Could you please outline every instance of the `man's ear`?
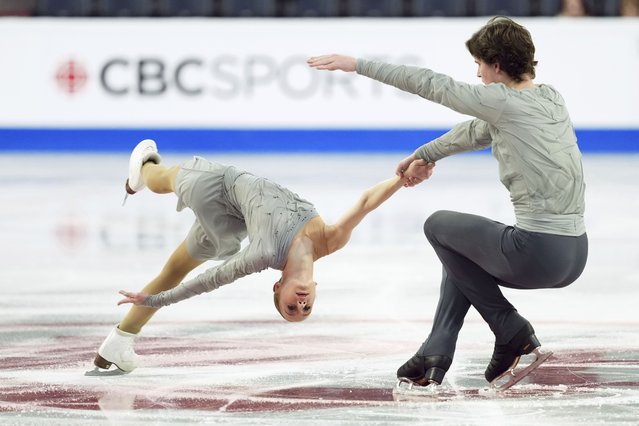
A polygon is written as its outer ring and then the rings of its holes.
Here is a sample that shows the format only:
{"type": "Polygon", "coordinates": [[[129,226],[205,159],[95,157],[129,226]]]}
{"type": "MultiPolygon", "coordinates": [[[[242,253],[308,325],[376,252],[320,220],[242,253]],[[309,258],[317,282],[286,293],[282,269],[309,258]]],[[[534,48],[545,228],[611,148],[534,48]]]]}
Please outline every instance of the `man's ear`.
{"type": "Polygon", "coordinates": [[[278,292],[281,286],[281,280],[278,280],[273,286],[273,291],[274,293],[278,292]]]}

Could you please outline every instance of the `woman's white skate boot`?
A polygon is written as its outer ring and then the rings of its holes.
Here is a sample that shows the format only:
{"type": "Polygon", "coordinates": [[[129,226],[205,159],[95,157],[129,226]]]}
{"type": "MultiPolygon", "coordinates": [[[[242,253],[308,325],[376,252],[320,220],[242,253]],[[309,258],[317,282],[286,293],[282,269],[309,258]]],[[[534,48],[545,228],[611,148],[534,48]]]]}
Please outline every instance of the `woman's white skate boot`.
{"type": "Polygon", "coordinates": [[[125,191],[126,189],[125,202],[128,195],[132,195],[145,188],[145,185],[141,175],[142,167],[145,163],[150,161],[156,164],[160,164],[161,160],[161,156],[159,155],[155,141],[149,139],[145,139],[137,144],[131,154],[129,164],[129,172],[128,177],[125,183],[125,191]]]}
{"type": "Polygon", "coordinates": [[[114,364],[121,372],[128,373],[134,370],[139,365],[139,356],[134,352],[133,345],[136,334],[127,333],[121,330],[116,325],[100,347],[94,361],[95,366],[101,369],[108,370],[114,364]]]}

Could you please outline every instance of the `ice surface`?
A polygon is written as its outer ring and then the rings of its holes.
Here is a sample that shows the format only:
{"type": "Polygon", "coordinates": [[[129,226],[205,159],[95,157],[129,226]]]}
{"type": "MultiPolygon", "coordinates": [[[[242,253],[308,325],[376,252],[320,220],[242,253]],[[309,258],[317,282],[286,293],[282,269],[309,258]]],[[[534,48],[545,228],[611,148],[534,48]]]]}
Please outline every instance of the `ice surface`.
{"type": "MultiPolygon", "coordinates": [[[[0,254],[0,424],[172,424],[176,423],[390,425],[434,422],[445,425],[470,424],[635,424],[639,423],[639,318],[636,307],[639,296],[639,157],[635,155],[587,155],[584,159],[587,182],[587,223],[590,245],[588,266],[579,281],[564,289],[527,291],[503,289],[508,299],[532,322],[543,345],[555,355],[529,377],[502,395],[489,392],[482,375],[492,352],[492,334],[472,309],[461,333],[454,362],[438,392],[418,398],[394,398],[395,370],[415,352],[428,333],[438,294],[441,267],[421,231],[424,219],[435,210],[450,209],[484,215],[510,224],[514,220],[507,192],[498,181],[496,162],[488,155],[469,155],[440,161],[430,182],[402,191],[365,219],[345,249],[316,263],[318,297],[312,318],[301,324],[286,324],[272,308],[271,287],[278,273],[265,271],[218,290],[160,310],[135,343],[144,365],[129,375],[117,377],[87,377],[96,348],[128,308],[116,306],[118,289],[139,289],[154,276],[192,224],[191,212],[175,213],[175,196],[138,193],[121,206],[128,159],[125,155],[40,155],[4,154],[0,156],[0,254]]],[[[391,176],[402,155],[226,155],[197,153],[271,178],[312,201],[328,223],[337,219],[369,185],[391,176]]],[[[162,158],[169,163],[185,160],[189,155],[166,154],[162,158]]]]}

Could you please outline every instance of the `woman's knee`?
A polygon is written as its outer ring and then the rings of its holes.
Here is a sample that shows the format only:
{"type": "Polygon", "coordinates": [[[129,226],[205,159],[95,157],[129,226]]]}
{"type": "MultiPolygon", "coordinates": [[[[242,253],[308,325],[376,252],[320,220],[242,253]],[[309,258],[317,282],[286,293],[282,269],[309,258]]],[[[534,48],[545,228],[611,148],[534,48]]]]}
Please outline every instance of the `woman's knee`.
{"type": "Polygon", "coordinates": [[[186,247],[186,243],[183,241],[169,258],[162,269],[162,275],[176,279],[181,279],[198,266],[205,261],[192,258],[186,247]]]}

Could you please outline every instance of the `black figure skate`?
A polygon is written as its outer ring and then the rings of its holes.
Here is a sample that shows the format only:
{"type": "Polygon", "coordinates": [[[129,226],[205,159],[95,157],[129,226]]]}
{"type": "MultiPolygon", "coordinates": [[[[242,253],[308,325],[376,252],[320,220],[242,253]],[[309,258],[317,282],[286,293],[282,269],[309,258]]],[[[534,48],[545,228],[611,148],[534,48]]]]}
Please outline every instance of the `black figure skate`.
{"type": "Polygon", "coordinates": [[[397,372],[398,381],[395,388],[395,393],[400,393],[411,392],[420,388],[428,387],[428,393],[433,393],[433,385],[441,385],[445,375],[452,362],[451,357],[436,355],[427,356],[416,354],[399,368],[397,372]]]}
{"type": "Polygon", "coordinates": [[[535,336],[533,327],[528,323],[507,344],[495,344],[494,351],[490,362],[485,372],[485,378],[490,384],[491,388],[497,391],[503,391],[511,387],[520,381],[547,360],[552,354],[552,352],[543,352],[539,349],[541,345],[539,341],[535,336]],[[515,370],[519,362],[522,355],[532,354],[536,357],[528,366],[515,370]],[[506,379],[505,383],[502,379],[506,379]]]}

